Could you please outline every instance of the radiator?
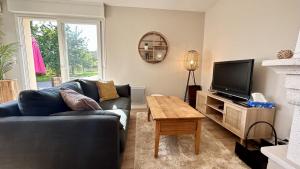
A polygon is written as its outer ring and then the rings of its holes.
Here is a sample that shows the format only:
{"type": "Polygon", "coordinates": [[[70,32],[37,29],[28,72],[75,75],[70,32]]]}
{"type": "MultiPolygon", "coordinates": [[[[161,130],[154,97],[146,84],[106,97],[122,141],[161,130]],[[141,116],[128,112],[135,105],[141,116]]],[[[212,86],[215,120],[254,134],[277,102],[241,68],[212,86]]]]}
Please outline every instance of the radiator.
{"type": "Polygon", "coordinates": [[[146,88],[143,86],[132,86],[131,89],[131,93],[132,105],[145,105],[145,92],[146,88]]]}

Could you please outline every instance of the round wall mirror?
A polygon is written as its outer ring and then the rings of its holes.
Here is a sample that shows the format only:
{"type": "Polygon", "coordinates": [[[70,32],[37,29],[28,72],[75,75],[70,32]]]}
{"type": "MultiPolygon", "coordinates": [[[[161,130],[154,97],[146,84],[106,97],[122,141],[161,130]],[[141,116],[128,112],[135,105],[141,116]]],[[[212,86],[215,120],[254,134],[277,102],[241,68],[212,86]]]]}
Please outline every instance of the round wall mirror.
{"type": "Polygon", "coordinates": [[[139,53],[143,60],[149,63],[154,63],[152,64],[158,63],[162,61],[166,58],[168,51],[168,45],[166,39],[161,33],[157,32],[148,32],[141,38],[138,47],[139,53]]]}

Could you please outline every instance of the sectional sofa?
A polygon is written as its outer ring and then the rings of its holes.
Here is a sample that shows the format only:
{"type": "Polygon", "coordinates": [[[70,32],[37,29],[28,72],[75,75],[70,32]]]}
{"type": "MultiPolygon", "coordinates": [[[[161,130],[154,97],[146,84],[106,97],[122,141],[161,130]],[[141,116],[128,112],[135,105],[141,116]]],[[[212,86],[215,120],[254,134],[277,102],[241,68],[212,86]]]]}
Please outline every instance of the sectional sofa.
{"type": "Polygon", "coordinates": [[[60,86],[41,90],[30,90],[22,91],[19,96],[19,100],[10,102],[4,104],[0,104],[0,168],[3,169],[116,169],[120,168],[120,163],[125,146],[130,116],[131,104],[131,94],[130,85],[116,86],[119,98],[107,101],[99,102],[99,94],[95,81],[81,80],[76,80],[65,83],[60,86]],[[103,110],[89,111],[71,111],[69,107],[64,103],[59,93],[60,88],[67,88],[72,89],[93,99],[99,103],[103,110]]]}

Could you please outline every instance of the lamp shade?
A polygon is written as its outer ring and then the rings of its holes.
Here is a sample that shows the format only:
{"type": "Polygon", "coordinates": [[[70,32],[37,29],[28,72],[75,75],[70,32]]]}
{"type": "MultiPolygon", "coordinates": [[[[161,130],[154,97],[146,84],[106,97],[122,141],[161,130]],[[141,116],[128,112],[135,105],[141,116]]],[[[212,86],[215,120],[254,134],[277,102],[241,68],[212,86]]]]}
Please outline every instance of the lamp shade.
{"type": "Polygon", "coordinates": [[[199,61],[200,55],[197,51],[193,50],[191,50],[187,52],[184,57],[184,64],[185,68],[189,71],[195,71],[199,66],[199,61]]]}

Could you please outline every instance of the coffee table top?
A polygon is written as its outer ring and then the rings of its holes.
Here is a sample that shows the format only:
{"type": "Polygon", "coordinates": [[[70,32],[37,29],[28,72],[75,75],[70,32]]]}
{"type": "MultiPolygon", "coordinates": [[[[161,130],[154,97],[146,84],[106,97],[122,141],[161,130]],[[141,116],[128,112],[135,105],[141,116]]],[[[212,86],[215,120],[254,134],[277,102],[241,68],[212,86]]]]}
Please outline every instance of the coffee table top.
{"type": "Polygon", "coordinates": [[[175,96],[147,96],[147,100],[148,106],[150,109],[152,116],[154,120],[169,119],[179,119],[204,118],[205,116],[193,108],[185,102],[179,98],[175,96]]]}

